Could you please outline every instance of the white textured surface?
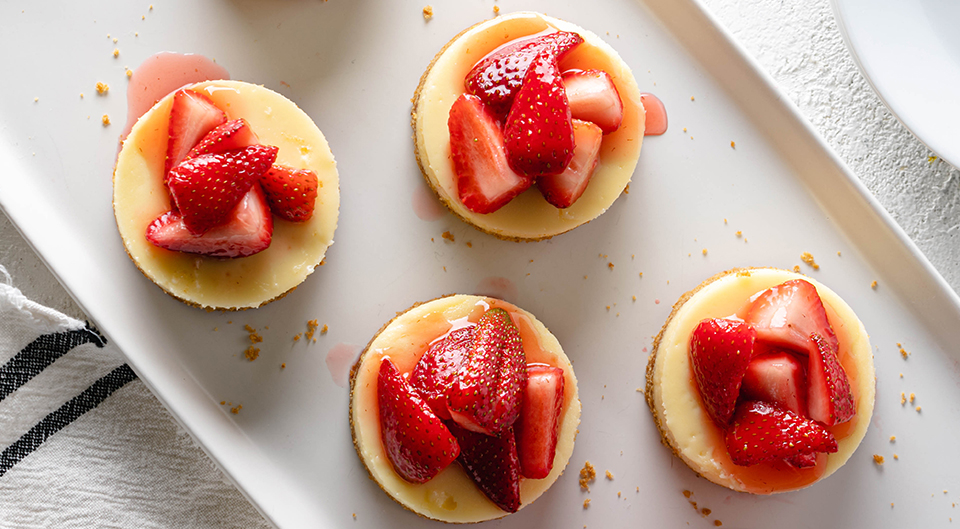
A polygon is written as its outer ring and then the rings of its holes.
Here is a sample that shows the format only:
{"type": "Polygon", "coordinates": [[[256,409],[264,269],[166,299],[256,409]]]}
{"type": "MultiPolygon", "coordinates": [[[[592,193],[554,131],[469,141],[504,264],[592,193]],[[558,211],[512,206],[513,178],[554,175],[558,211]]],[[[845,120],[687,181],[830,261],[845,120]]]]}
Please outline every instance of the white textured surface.
{"type": "MultiPolygon", "coordinates": [[[[883,107],[858,70],[843,44],[828,0],[793,3],[780,0],[704,0],[709,8],[784,89],[805,115],[916,243],[955,290],[960,288],[960,172],[938,159],[916,139],[883,107]]],[[[55,495],[67,500],[86,483],[119,476],[124,484],[134,479],[141,487],[135,497],[98,499],[103,503],[89,505],[91,510],[115,510],[120,514],[149,511],[149,517],[99,521],[104,524],[126,526],[159,526],[186,513],[188,526],[251,526],[257,514],[232,487],[223,483],[216,471],[172,421],[155,420],[166,413],[138,381],[118,393],[84,421],[103,421],[106,426],[113,424],[109,415],[111,407],[143,414],[142,431],[126,432],[104,429],[105,434],[132,435],[147,447],[162,447],[177,457],[177,465],[167,468],[151,468],[134,454],[114,453],[101,474],[64,476],[55,489],[55,495]],[[171,489],[181,492],[176,502],[151,506],[151,498],[166,497],[171,489]],[[133,407],[119,406],[121,398],[134,401],[133,407]]],[[[85,317],[4,216],[0,214],[0,265],[7,266],[16,284],[29,298],[81,319],[85,317]]],[[[32,522],[41,525],[56,524],[54,502],[32,522]]],[[[74,450],[68,446],[59,446],[55,436],[43,449],[74,450]]],[[[18,501],[34,501],[27,491],[22,491],[18,501]]],[[[18,465],[18,471],[28,471],[29,459],[18,465]]]]}

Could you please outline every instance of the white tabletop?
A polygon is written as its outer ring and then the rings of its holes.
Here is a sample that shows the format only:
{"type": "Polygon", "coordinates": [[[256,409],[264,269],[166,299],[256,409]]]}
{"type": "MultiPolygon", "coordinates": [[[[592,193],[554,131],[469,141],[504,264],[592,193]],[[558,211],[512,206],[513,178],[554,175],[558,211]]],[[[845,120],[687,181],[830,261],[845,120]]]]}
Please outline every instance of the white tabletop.
{"type": "MultiPolygon", "coordinates": [[[[718,18],[774,78],[812,124],[919,247],[954,290],[960,292],[960,260],[956,249],[960,246],[960,171],[941,160],[906,130],[884,106],[858,70],[842,40],[829,0],[793,3],[776,0],[703,0],[718,18]]],[[[86,318],[5,216],[0,213],[0,261],[26,296],[81,320],[86,318]]],[[[221,513],[231,512],[236,522],[247,527],[258,515],[232,486],[222,482],[219,474],[196,447],[179,435],[184,457],[196,459],[197,464],[176,468],[177,475],[192,467],[197,485],[206,494],[197,501],[209,507],[210,494],[223,503],[221,513]]],[[[163,488],[163,468],[150,475],[163,488]]],[[[178,427],[170,420],[168,430],[175,433],[178,427]]],[[[160,405],[154,399],[153,408],[160,413],[160,405]]],[[[172,477],[169,481],[179,483],[181,479],[172,477]]]]}

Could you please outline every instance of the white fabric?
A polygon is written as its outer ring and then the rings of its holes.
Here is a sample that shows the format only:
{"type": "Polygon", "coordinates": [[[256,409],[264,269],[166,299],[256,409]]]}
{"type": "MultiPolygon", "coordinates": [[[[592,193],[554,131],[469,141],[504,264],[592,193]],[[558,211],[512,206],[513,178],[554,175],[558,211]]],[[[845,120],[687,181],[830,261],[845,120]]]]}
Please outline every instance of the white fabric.
{"type": "MultiPolygon", "coordinates": [[[[220,473],[138,379],[133,380],[54,435],[0,477],[0,528],[178,527],[183,528],[235,527],[254,528],[269,526],[233,486],[224,482],[220,473]]],[[[125,362],[121,353],[109,343],[102,349],[93,344],[82,344],[71,350],[0,402],[0,451],[13,443],[46,416],[89,387],[93,383],[125,362]]],[[[0,265],[0,367],[40,335],[85,327],[83,322],[28,300],[13,284],[5,268],[0,265]]]]}

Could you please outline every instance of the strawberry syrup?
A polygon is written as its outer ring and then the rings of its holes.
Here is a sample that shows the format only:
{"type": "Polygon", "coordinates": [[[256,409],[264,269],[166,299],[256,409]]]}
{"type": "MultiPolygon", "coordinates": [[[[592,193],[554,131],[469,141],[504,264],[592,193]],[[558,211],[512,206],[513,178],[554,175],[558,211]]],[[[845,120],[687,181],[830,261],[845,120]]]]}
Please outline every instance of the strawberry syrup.
{"type": "Polygon", "coordinates": [[[125,139],[138,119],[157,102],[171,92],[186,85],[209,80],[230,79],[229,73],[210,59],[199,54],[182,54],[170,52],[160,52],[148,58],[134,70],[128,84],[127,97],[128,106],[127,121],[120,139],[125,139]]]}
{"type": "Polygon", "coordinates": [[[434,193],[427,187],[423,185],[419,185],[415,187],[412,197],[412,203],[413,209],[418,218],[425,221],[432,222],[440,219],[445,215],[446,210],[434,193]]]}
{"type": "Polygon", "coordinates": [[[354,344],[340,343],[330,348],[326,357],[325,362],[332,379],[334,383],[341,387],[346,388],[349,384],[349,376],[351,368],[355,364],[360,352],[360,347],[354,344]]]}
{"type": "Polygon", "coordinates": [[[664,134],[668,126],[667,114],[663,103],[659,98],[652,94],[648,93],[641,93],[641,102],[646,113],[645,136],[655,136],[664,134]]]}

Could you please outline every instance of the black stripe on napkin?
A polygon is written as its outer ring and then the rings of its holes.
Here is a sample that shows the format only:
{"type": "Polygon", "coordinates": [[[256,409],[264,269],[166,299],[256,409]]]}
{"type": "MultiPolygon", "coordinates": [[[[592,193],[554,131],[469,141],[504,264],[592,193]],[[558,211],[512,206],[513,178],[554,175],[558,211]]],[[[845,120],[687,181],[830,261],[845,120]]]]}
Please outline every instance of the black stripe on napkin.
{"type": "Polygon", "coordinates": [[[138,377],[128,365],[124,364],[100,379],[76,397],[64,404],[58,409],[48,415],[13,444],[6,448],[0,455],[0,477],[17,463],[36,449],[47,439],[85,413],[94,408],[114,392],[138,377]]]}
{"type": "Polygon", "coordinates": [[[77,346],[86,343],[93,343],[98,347],[104,347],[106,339],[95,330],[89,327],[81,329],[57,333],[42,335],[25,347],[0,368],[0,401],[41,372],[59,358],[77,346]]]}

